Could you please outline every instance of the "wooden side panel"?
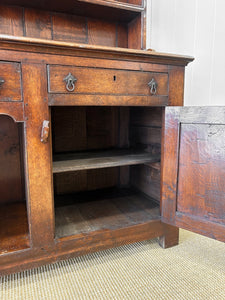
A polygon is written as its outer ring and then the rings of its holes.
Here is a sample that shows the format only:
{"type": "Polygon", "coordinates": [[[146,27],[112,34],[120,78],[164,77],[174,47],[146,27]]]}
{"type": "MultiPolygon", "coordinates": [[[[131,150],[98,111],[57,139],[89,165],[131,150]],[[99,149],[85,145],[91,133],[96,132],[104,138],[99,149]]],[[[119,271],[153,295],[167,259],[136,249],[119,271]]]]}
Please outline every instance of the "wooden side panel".
{"type": "MultiPolygon", "coordinates": [[[[30,244],[29,241],[29,237],[28,224],[27,215],[26,202],[17,202],[15,203],[1,204],[0,209],[0,256],[4,256],[7,252],[8,253],[12,254],[12,252],[22,250],[28,248],[30,244]]],[[[12,187],[9,188],[12,189],[12,187]]],[[[0,271],[1,274],[1,268],[0,271]]]]}
{"type": "Polygon", "coordinates": [[[22,23],[23,17],[23,9],[18,7],[8,7],[0,5],[0,34],[6,34],[16,36],[23,36],[23,21],[22,23]]]}
{"type": "Polygon", "coordinates": [[[172,106],[181,106],[183,105],[184,87],[184,67],[175,67],[170,66],[169,69],[169,105],[172,106]]]}
{"type": "Polygon", "coordinates": [[[163,174],[162,178],[163,182],[162,195],[162,214],[163,220],[167,223],[191,230],[213,238],[225,241],[225,206],[224,202],[225,186],[225,142],[225,126],[224,122],[225,118],[225,109],[222,107],[193,107],[177,108],[167,108],[166,111],[164,137],[163,174]]]}
{"type": "Polygon", "coordinates": [[[128,48],[128,29],[127,25],[122,23],[118,23],[117,26],[117,44],[116,46],[123,48],[128,48]]]}
{"type": "Polygon", "coordinates": [[[128,29],[128,48],[135,49],[142,49],[142,36],[141,32],[142,26],[141,15],[140,15],[130,23],[129,22],[128,29]]]}
{"type": "Polygon", "coordinates": [[[45,247],[52,243],[54,238],[54,217],[52,193],[52,182],[50,146],[50,143],[43,144],[40,139],[41,135],[42,124],[44,120],[49,120],[49,110],[47,102],[46,88],[47,82],[45,65],[35,64],[23,63],[22,68],[24,84],[24,96],[26,123],[26,141],[27,153],[29,189],[29,194],[28,203],[31,240],[33,247],[45,247]],[[35,78],[35,81],[31,81],[30,78],[35,78]]]}
{"type": "Polygon", "coordinates": [[[23,159],[22,128],[22,127],[19,123],[15,123],[13,119],[7,116],[0,116],[0,196],[0,203],[6,203],[19,202],[25,200],[24,184],[23,159]]]}
{"type": "Polygon", "coordinates": [[[132,166],[131,169],[131,178],[132,178],[131,182],[133,186],[140,190],[144,193],[150,196],[157,201],[160,202],[160,170],[155,169],[150,166],[146,165],[141,165],[137,166],[132,166]]]}
{"type": "MultiPolygon", "coordinates": [[[[163,108],[155,108],[147,107],[145,108],[131,108],[130,119],[130,129],[131,143],[134,147],[141,148],[150,153],[155,154],[160,154],[161,148],[161,136],[162,116],[163,108]]],[[[153,198],[159,202],[160,200],[160,164],[149,164],[147,165],[143,165],[135,166],[131,167],[131,182],[135,187],[153,198]]]]}

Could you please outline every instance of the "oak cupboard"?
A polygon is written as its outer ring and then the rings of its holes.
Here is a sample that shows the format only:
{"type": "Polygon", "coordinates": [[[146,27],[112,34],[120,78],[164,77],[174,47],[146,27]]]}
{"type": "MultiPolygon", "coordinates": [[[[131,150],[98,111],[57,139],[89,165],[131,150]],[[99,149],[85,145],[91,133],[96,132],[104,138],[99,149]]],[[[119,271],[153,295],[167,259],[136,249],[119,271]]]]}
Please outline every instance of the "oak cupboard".
{"type": "Polygon", "coordinates": [[[225,241],[224,218],[224,155],[224,132],[225,109],[221,107],[183,107],[184,68],[193,58],[145,50],[145,23],[146,3],[139,0],[121,1],[86,0],[78,1],[47,1],[22,1],[4,0],[0,10],[0,211],[0,275],[19,271],[73,256],[137,241],[159,237],[159,243],[165,248],[178,244],[178,226],[221,240],[225,241]]]}

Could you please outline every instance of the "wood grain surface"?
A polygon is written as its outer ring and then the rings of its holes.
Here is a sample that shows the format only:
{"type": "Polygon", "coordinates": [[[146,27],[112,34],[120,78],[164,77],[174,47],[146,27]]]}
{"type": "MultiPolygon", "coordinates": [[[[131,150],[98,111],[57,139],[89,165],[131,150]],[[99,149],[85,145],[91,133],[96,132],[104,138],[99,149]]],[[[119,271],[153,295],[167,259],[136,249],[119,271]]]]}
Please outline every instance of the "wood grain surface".
{"type": "Polygon", "coordinates": [[[160,160],[160,155],[152,155],[146,152],[127,151],[117,150],[112,151],[108,151],[91,153],[79,153],[75,154],[59,155],[53,158],[53,173],[58,173],[74,171],[83,170],[111,167],[121,166],[143,164],[152,162],[156,162],[160,160]]]}
{"type": "Polygon", "coordinates": [[[162,216],[164,221],[177,226],[188,229],[219,240],[225,241],[225,208],[224,204],[225,182],[225,163],[224,159],[225,155],[224,149],[225,125],[225,111],[224,107],[191,107],[179,108],[166,108],[166,118],[164,136],[163,175],[162,202],[162,216]],[[170,160],[166,159],[170,156],[170,160]]]}
{"type": "Polygon", "coordinates": [[[151,220],[156,220],[160,218],[159,211],[159,205],[142,194],[125,189],[120,190],[110,190],[100,191],[90,194],[90,193],[66,196],[62,196],[58,197],[61,205],[56,208],[56,237],[59,238],[61,237],[83,233],[89,233],[93,231],[106,230],[113,230],[131,226],[147,222],[151,220]]]}
{"type": "Polygon", "coordinates": [[[4,62],[0,61],[0,79],[5,81],[0,86],[0,102],[3,101],[22,101],[22,97],[21,78],[21,65],[18,63],[4,62]]]}

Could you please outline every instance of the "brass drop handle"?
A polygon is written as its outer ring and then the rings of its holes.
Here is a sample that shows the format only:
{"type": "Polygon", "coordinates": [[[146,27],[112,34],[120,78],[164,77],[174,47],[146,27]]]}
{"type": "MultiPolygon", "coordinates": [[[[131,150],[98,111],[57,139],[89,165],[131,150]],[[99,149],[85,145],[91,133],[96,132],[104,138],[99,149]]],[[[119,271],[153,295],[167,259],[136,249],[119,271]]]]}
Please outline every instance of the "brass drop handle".
{"type": "Polygon", "coordinates": [[[4,83],[5,82],[4,79],[0,78],[0,89],[1,87],[4,83]]]}
{"type": "Polygon", "coordinates": [[[158,85],[154,78],[152,78],[150,82],[149,81],[148,85],[150,89],[151,94],[154,95],[157,93],[157,87],[158,85]]]}
{"type": "Polygon", "coordinates": [[[66,87],[67,91],[72,92],[73,92],[75,88],[75,84],[77,80],[77,78],[76,78],[70,73],[62,80],[66,82],[66,87]]]}
{"type": "Polygon", "coordinates": [[[42,125],[41,138],[41,142],[43,143],[47,143],[48,141],[50,130],[49,125],[49,121],[45,120],[44,120],[42,125]]]}

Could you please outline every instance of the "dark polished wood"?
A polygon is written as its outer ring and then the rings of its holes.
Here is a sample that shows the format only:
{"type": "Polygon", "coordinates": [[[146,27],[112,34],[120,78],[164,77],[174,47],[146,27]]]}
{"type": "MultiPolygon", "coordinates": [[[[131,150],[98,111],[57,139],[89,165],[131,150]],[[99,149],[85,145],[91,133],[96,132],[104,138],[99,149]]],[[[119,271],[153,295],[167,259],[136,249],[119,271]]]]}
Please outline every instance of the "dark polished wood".
{"type": "MultiPolygon", "coordinates": [[[[78,255],[148,239],[159,237],[161,246],[165,248],[178,243],[178,228],[162,223],[159,210],[161,181],[166,172],[161,175],[160,155],[162,151],[163,162],[173,160],[173,154],[166,156],[168,150],[163,129],[165,106],[183,105],[184,68],[194,58],[144,50],[146,37],[146,1],[136,0],[115,0],[49,1],[3,0],[0,6],[0,124],[1,163],[0,186],[1,193],[0,208],[0,275],[15,272],[78,255]],[[83,159],[75,159],[81,151],[83,159]],[[69,163],[67,157],[74,158],[69,163]],[[112,191],[119,190],[118,195],[112,191]],[[58,162],[61,168],[55,167],[58,162]],[[92,156],[84,156],[91,152],[92,156]],[[125,189],[130,192],[124,194],[125,189]]],[[[190,212],[180,198],[179,214],[190,212]]],[[[198,219],[202,213],[200,209],[196,211],[198,219]]],[[[221,201],[217,209],[224,208],[221,201]]],[[[180,185],[180,189],[185,191],[185,186],[180,185]]],[[[185,147],[188,143],[183,138],[185,147]]],[[[177,174],[169,171],[171,176],[177,174]]]]}
{"type": "Polygon", "coordinates": [[[107,190],[108,189],[95,192],[88,192],[79,194],[58,196],[56,199],[56,237],[57,239],[68,236],[74,236],[81,233],[89,233],[102,230],[116,230],[148,222],[154,220],[160,219],[159,205],[150,198],[145,196],[145,195],[128,189],[114,190],[113,189],[107,190]]]}
{"type": "Polygon", "coordinates": [[[103,19],[118,20],[124,22],[129,22],[136,17],[146,9],[142,6],[131,3],[125,3],[121,1],[116,1],[94,0],[66,0],[62,1],[58,0],[50,0],[46,2],[45,0],[33,0],[32,2],[28,0],[2,0],[0,4],[35,8],[36,9],[49,10],[53,10],[59,12],[69,13],[76,14],[80,16],[84,16],[95,17],[99,19],[103,19]]]}
{"type": "Polygon", "coordinates": [[[6,253],[10,253],[30,248],[29,233],[27,215],[27,211],[25,202],[16,202],[12,203],[8,202],[8,204],[1,205],[0,214],[0,229],[1,227],[0,236],[0,255],[4,255],[6,253]]]}
{"type": "Polygon", "coordinates": [[[162,187],[162,220],[167,223],[200,233],[207,236],[223,241],[225,241],[225,205],[224,201],[225,187],[225,146],[224,142],[225,134],[225,107],[191,107],[179,108],[166,108],[164,132],[164,149],[162,187]]]}

